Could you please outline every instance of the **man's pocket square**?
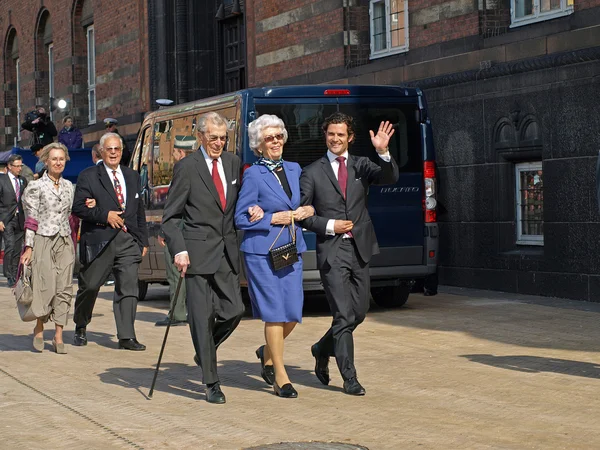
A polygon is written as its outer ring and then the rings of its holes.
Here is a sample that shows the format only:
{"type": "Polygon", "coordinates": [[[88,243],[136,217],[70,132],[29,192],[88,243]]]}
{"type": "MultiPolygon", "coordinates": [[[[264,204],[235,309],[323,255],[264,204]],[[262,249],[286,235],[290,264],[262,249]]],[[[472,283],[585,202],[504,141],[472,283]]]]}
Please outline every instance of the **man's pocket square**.
{"type": "Polygon", "coordinates": [[[139,198],[139,193],[136,193],[135,197],[136,199],[139,198]]]}
{"type": "Polygon", "coordinates": [[[232,184],[232,185],[237,183],[237,179],[236,179],[234,180],[233,180],[231,184],[232,184]]]}

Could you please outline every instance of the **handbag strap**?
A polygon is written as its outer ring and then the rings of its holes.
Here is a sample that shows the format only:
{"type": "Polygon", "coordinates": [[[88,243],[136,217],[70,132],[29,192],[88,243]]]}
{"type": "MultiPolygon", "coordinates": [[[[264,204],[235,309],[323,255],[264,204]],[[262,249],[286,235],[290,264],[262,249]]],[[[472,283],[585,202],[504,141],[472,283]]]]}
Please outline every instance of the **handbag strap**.
{"type": "Polygon", "coordinates": [[[287,226],[283,225],[277,236],[271,245],[269,249],[270,252],[281,235],[282,231],[283,232],[284,228],[288,227],[290,231],[290,235],[292,239],[292,241],[295,245],[296,239],[296,235],[295,231],[294,222],[293,212],[292,211],[291,220],[291,225],[287,226]],[[294,232],[291,231],[294,230],[294,232]]]}

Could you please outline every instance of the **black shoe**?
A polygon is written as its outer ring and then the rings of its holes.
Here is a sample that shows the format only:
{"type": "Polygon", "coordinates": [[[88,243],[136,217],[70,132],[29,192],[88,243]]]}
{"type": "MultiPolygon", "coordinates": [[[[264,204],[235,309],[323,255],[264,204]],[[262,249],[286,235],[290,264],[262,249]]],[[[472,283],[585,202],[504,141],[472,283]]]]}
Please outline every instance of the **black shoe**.
{"type": "Polygon", "coordinates": [[[282,398],[297,398],[298,396],[298,392],[296,391],[291,383],[287,383],[280,387],[275,383],[274,382],[273,387],[274,391],[276,395],[282,398]]]}
{"type": "Polygon", "coordinates": [[[140,343],[135,339],[119,339],[118,347],[119,349],[123,349],[135,351],[142,351],[146,350],[146,346],[140,343]]]}
{"type": "Polygon", "coordinates": [[[195,354],[193,358],[195,363],[196,363],[196,365],[201,367],[201,362],[197,354],[195,354]]]}
{"type": "Polygon", "coordinates": [[[361,396],[366,394],[365,390],[355,377],[348,380],[344,380],[343,389],[345,393],[350,395],[361,396]]]}
{"type": "Polygon", "coordinates": [[[220,385],[218,382],[211,385],[212,386],[207,386],[206,395],[206,401],[210,403],[218,404],[222,404],[226,403],[226,398],[220,387],[220,385]]]}
{"type": "Polygon", "coordinates": [[[261,345],[255,352],[257,357],[260,361],[261,365],[261,375],[267,384],[272,385],[274,384],[275,380],[274,368],[273,365],[264,365],[264,351],[265,345],[261,345]]]}
{"type": "Polygon", "coordinates": [[[311,352],[315,360],[315,373],[317,377],[323,385],[328,385],[330,381],[329,370],[329,356],[323,356],[320,354],[318,345],[314,344],[311,348],[311,352]]]}
{"type": "Polygon", "coordinates": [[[73,342],[75,346],[86,346],[87,344],[86,328],[76,328],[74,336],[74,342],[73,342]]]}
{"type": "MultiPolygon", "coordinates": [[[[168,316],[160,320],[155,323],[155,326],[166,326],[169,324],[169,320],[168,316]]],[[[188,323],[186,320],[177,320],[173,319],[171,322],[171,326],[182,326],[188,323]]]]}

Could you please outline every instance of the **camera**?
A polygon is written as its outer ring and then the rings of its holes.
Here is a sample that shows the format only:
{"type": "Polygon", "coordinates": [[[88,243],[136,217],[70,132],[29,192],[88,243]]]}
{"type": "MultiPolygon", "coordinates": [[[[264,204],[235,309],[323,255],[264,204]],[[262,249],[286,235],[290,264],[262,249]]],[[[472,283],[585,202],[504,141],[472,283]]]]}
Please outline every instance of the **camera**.
{"type": "Polygon", "coordinates": [[[25,121],[28,122],[32,122],[41,116],[40,115],[38,111],[39,110],[35,110],[28,112],[25,116],[25,121]]]}

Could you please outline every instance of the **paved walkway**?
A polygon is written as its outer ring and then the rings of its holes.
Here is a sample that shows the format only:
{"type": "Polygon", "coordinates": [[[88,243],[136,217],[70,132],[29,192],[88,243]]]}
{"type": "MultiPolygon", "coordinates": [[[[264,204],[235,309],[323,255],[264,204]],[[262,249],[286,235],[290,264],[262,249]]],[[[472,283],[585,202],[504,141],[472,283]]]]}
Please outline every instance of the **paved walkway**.
{"type": "MultiPolygon", "coordinates": [[[[309,347],[331,322],[325,313],[311,313],[286,342],[287,367],[300,396],[294,400],[276,398],[262,380],[254,353],[263,336],[260,322],[245,319],[219,352],[221,381],[228,400],[226,406],[205,403],[200,371],[192,362],[193,349],[187,327],[172,327],[153,400],[146,397],[165,329],[153,325],[166,312],[166,287],[151,287],[148,300],[138,305],[137,338],[148,346],[147,352],[136,353],[116,349],[110,288],[103,288],[88,333],[91,342],[84,348],[69,346],[67,356],[50,353],[51,330],[46,332],[46,350],[41,354],[31,352],[32,324],[20,322],[9,289],[0,286],[0,448],[5,449],[51,448],[86,449],[150,448],[239,449],[276,443],[319,441],[361,445],[371,450],[411,448],[454,449],[567,449],[600,448],[600,305],[513,295],[445,288],[437,297],[412,296],[406,307],[395,311],[373,310],[355,335],[359,376],[368,393],[361,399],[342,394],[342,381],[332,363],[332,386],[324,387],[315,379],[309,347]]],[[[72,342],[72,324],[65,333],[66,343],[72,342]]]]}

